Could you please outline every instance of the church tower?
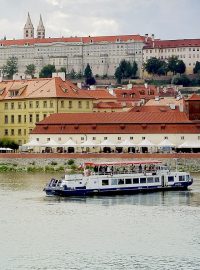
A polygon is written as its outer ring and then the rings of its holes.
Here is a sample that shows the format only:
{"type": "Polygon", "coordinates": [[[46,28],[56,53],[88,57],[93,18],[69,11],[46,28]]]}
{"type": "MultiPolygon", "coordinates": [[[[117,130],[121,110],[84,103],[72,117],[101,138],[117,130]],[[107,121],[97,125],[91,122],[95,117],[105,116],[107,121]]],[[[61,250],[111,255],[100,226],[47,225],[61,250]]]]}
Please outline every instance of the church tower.
{"type": "Polygon", "coordinates": [[[40,14],[39,26],[38,24],[37,31],[37,37],[38,39],[42,39],[45,38],[45,28],[43,24],[42,17],[40,14]]]}
{"type": "Polygon", "coordinates": [[[24,27],[24,39],[30,39],[34,38],[34,28],[32,23],[31,20],[29,13],[28,14],[27,21],[24,27]]]}

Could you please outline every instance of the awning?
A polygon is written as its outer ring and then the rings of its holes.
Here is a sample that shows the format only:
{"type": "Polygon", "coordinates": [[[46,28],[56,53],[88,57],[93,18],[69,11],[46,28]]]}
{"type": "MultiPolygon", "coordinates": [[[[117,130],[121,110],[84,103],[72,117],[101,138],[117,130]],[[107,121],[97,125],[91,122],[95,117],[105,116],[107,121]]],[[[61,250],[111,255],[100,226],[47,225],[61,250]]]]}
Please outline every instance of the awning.
{"type": "Polygon", "coordinates": [[[31,140],[31,141],[27,143],[22,145],[22,147],[28,147],[41,146],[41,145],[38,141],[34,140],[31,140]]]}
{"type": "Polygon", "coordinates": [[[185,142],[178,146],[178,148],[200,148],[200,142],[198,141],[185,141],[185,142]]]}
{"type": "Polygon", "coordinates": [[[105,140],[98,145],[101,146],[106,146],[104,147],[109,146],[107,147],[112,146],[114,146],[118,145],[116,144],[111,141],[107,139],[108,140],[105,140]]]}
{"type": "Polygon", "coordinates": [[[94,147],[99,145],[94,143],[94,142],[90,140],[87,140],[85,141],[78,146],[83,147],[94,147]]]}
{"type": "Polygon", "coordinates": [[[62,147],[62,145],[58,143],[54,140],[53,139],[44,144],[41,145],[44,147],[62,147]]]}
{"type": "Polygon", "coordinates": [[[158,146],[161,147],[174,147],[175,145],[167,139],[165,139],[159,143],[158,146]]]}
{"type": "Polygon", "coordinates": [[[132,142],[127,139],[123,141],[118,144],[117,146],[122,147],[134,147],[138,145],[132,142]]]}
{"type": "Polygon", "coordinates": [[[136,146],[143,147],[152,147],[156,145],[154,144],[150,141],[147,139],[143,140],[136,146]]]}
{"type": "Polygon", "coordinates": [[[64,147],[74,147],[78,145],[71,139],[70,139],[65,143],[61,145],[64,147]]]}

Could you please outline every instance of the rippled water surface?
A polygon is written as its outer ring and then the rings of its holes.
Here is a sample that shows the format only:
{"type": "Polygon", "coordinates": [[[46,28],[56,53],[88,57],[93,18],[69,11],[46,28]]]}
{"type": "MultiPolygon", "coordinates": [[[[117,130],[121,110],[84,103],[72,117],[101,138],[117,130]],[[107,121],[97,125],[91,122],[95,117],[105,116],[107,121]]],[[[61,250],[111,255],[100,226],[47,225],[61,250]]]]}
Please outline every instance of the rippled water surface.
{"type": "Polygon", "coordinates": [[[6,270],[19,269],[45,269],[49,270],[62,269],[109,269],[137,269],[158,270],[163,269],[196,270],[200,269],[200,175],[193,175],[197,179],[189,191],[174,191],[162,193],[141,194],[125,196],[84,198],[72,198],[62,199],[46,197],[42,190],[45,184],[51,176],[47,174],[0,174],[0,269],[6,270]]]}

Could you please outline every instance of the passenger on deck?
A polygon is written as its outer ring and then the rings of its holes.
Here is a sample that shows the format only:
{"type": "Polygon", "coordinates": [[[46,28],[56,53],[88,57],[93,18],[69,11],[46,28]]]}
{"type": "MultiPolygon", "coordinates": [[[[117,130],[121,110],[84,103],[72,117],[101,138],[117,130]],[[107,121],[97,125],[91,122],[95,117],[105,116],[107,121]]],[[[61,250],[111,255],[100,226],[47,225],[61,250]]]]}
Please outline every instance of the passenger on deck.
{"type": "Polygon", "coordinates": [[[139,168],[139,173],[143,172],[142,171],[142,165],[140,163],[139,168]]]}

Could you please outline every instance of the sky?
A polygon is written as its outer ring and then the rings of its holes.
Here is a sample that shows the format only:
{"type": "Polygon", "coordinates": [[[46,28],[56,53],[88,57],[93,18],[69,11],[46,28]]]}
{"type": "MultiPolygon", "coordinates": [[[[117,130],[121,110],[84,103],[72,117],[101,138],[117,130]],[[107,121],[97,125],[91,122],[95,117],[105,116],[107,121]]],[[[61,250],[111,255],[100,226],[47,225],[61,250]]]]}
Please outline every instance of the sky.
{"type": "Polygon", "coordinates": [[[94,36],[107,35],[138,34],[142,35],[149,34],[154,34],[156,38],[165,39],[200,38],[200,0],[27,0],[0,0],[0,39],[2,39],[5,35],[7,39],[16,39],[23,38],[23,29],[29,12],[36,31],[39,21],[39,16],[42,15],[43,20],[46,30],[46,37],[94,36]]]}

